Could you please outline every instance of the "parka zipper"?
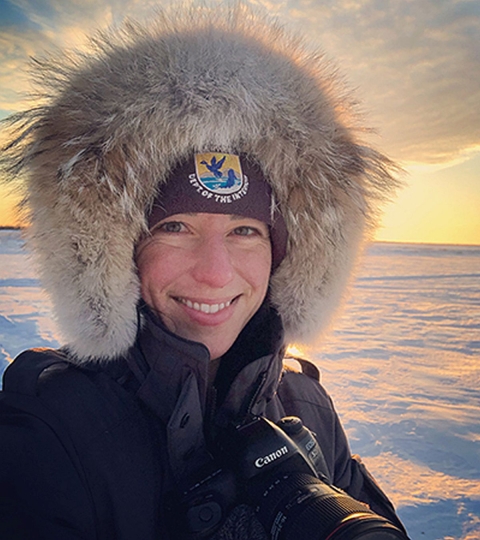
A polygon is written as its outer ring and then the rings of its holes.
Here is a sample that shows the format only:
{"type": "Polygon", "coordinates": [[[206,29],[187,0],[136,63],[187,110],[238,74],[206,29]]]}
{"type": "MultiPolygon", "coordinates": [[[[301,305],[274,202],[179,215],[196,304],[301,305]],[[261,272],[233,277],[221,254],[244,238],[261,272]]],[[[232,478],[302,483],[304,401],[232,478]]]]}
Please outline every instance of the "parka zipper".
{"type": "Polygon", "coordinates": [[[207,391],[206,408],[204,424],[204,435],[207,446],[208,449],[215,439],[216,434],[215,431],[215,424],[214,420],[217,406],[217,396],[218,392],[215,386],[212,385],[208,387],[207,391]]]}

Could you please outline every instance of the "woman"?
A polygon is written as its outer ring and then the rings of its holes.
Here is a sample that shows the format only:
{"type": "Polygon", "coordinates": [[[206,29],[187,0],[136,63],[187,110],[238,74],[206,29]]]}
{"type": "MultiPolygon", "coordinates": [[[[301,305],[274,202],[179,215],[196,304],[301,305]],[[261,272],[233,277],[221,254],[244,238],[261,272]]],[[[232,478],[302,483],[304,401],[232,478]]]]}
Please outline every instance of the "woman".
{"type": "Polygon", "coordinates": [[[395,187],[386,158],[356,141],[347,113],[347,103],[334,94],[334,81],[318,60],[276,25],[240,7],[230,11],[199,9],[171,17],[164,14],[148,29],[133,25],[95,40],[95,52],[70,64],[43,64],[42,78],[49,96],[42,105],[17,118],[18,131],[7,151],[6,166],[24,174],[30,222],[28,240],[38,259],[43,284],[51,296],[66,345],[59,350],[26,350],[7,369],[0,401],[1,538],[165,539],[178,537],[266,538],[261,512],[257,516],[233,465],[219,456],[227,433],[262,417],[275,422],[288,415],[297,416],[314,432],[322,454],[319,476],[362,501],[401,529],[393,508],[359,460],[352,457],[337,416],[312,364],[300,360],[301,372],[287,371],[282,365],[287,344],[317,336],[337,303],[362,239],[373,223],[376,201],[395,187]],[[197,486],[211,488],[220,502],[219,516],[211,516],[210,490],[197,505],[197,486]]]}

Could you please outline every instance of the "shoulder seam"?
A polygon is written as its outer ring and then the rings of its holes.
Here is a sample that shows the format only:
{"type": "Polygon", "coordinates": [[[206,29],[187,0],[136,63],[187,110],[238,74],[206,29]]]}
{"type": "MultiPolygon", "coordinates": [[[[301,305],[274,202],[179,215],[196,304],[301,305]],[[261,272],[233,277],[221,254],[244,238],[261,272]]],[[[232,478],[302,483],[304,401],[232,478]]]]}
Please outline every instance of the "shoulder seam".
{"type": "Polygon", "coordinates": [[[35,396],[39,377],[48,368],[56,364],[70,364],[64,353],[53,349],[32,349],[23,352],[18,356],[14,360],[5,370],[3,383],[3,391],[17,394],[35,396]]]}

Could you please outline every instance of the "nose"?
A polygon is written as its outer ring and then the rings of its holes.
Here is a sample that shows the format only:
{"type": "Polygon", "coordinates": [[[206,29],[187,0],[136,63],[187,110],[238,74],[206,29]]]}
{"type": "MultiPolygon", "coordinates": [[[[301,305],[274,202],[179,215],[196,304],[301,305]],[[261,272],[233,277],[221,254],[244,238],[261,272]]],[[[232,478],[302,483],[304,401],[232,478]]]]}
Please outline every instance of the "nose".
{"type": "Polygon", "coordinates": [[[217,236],[205,238],[199,245],[196,250],[195,257],[195,263],[193,271],[193,276],[196,281],[214,288],[222,288],[228,285],[232,280],[234,276],[234,268],[229,251],[224,238],[221,235],[217,236]]]}

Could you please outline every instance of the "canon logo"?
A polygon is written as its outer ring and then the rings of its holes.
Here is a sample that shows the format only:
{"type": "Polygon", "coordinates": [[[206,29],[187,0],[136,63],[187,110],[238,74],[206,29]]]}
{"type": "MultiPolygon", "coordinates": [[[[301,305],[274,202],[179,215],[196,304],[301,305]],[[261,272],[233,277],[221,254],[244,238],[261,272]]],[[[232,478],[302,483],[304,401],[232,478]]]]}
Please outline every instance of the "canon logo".
{"type": "Polygon", "coordinates": [[[282,456],[287,454],[289,449],[285,446],[284,446],[266,456],[258,458],[254,463],[257,468],[261,468],[266,465],[274,461],[282,456]]]}

